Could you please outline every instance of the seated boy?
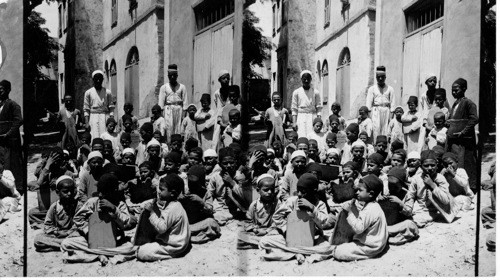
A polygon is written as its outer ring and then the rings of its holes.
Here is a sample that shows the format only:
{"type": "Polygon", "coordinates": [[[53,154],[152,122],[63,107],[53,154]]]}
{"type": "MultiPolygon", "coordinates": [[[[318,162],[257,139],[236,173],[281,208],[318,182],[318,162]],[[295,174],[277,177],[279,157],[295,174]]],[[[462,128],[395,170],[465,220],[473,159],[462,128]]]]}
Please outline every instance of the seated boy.
{"type": "Polygon", "coordinates": [[[378,201],[383,210],[387,221],[389,238],[388,242],[392,245],[402,245],[418,237],[419,233],[418,228],[414,221],[410,218],[412,217],[411,209],[403,203],[405,197],[407,192],[406,173],[405,169],[400,167],[394,167],[388,172],[389,194],[378,201]]]}
{"type": "Polygon", "coordinates": [[[47,212],[45,219],[43,233],[36,234],[34,241],[34,245],[37,252],[59,251],[61,243],[65,238],[74,234],[77,234],[73,225],[73,218],[76,212],[80,209],[83,204],[75,199],[76,189],[74,180],[70,176],[64,175],[57,179],[56,184],[56,191],[59,197],[59,200],[51,205],[47,212]]]}
{"type": "Polygon", "coordinates": [[[259,245],[260,249],[265,249],[266,253],[263,257],[264,260],[288,260],[296,258],[299,263],[305,262],[305,256],[313,255],[311,261],[319,261],[331,257],[332,250],[328,241],[324,238],[322,228],[328,218],[327,207],[324,202],[318,199],[317,194],[319,182],[315,175],[308,173],[304,173],[299,179],[297,183],[297,196],[291,196],[278,208],[272,218],[276,229],[261,238],[259,245]],[[314,223],[314,245],[310,247],[288,247],[285,236],[287,231],[287,219],[290,214],[298,210],[305,211],[310,218],[314,223]]]}
{"type": "MultiPolygon", "coordinates": [[[[148,220],[154,231],[154,238],[153,242],[147,243],[138,247],[137,252],[137,259],[140,261],[158,261],[182,256],[189,250],[190,244],[190,233],[188,217],[180,202],[177,201],[178,196],[184,191],[184,181],[176,174],[169,174],[159,180],[158,199],[149,200],[144,206],[144,210],[149,212],[148,220]]],[[[136,231],[143,231],[143,229],[139,226],[136,231]]],[[[138,224],[142,225],[142,221],[138,224]]]]}
{"type": "Polygon", "coordinates": [[[307,158],[305,152],[301,150],[296,150],[298,151],[293,152],[291,156],[291,164],[292,168],[286,170],[284,175],[281,179],[279,185],[279,192],[278,196],[281,201],[285,201],[291,196],[297,196],[297,183],[301,175],[306,172],[306,162],[307,158]]]}
{"type": "Polygon", "coordinates": [[[221,171],[221,168],[217,161],[218,156],[216,151],[212,149],[208,149],[204,151],[203,155],[204,163],[206,173],[206,183],[207,185],[211,178],[215,176],[215,174],[221,171]]]}
{"type": "Polygon", "coordinates": [[[121,200],[122,195],[118,189],[119,185],[118,179],[115,175],[109,174],[105,174],[100,177],[97,185],[98,197],[90,197],[76,213],[73,220],[74,226],[78,230],[79,236],[66,238],[61,244],[61,248],[64,253],[63,261],[68,263],[85,262],[92,262],[99,259],[105,265],[108,261],[108,257],[113,257],[112,262],[115,263],[121,261],[129,260],[134,258],[136,249],[125,237],[124,230],[129,230],[135,227],[136,223],[130,214],[124,201],[121,200]],[[111,222],[117,246],[116,248],[99,248],[91,249],[89,243],[89,225],[90,217],[94,212],[99,212],[101,219],[111,222]]]}
{"type": "Polygon", "coordinates": [[[182,194],[178,197],[178,201],[181,203],[187,214],[191,236],[191,242],[195,244],[201,244],[217,238],[220,236],[220,228],[217,222],[213,217],[212,209],[202,199],[205,195],[206,191],[205,178],[205,168],[201,165],[194,165],[187,171],[189,194],[186,195],[182,194]]]}
{"type": "Polygon", "coordinates": [[[405,167],[406,159],[406,151],[403,149],[399,149],[392,153],[391,158],[390,165],[384,166],[382,170],[382,172],[387,174],[389,170],[393,168],[394,167],[398,167],[403,168],[405,167]]]}
{"type": "Polygon", "coordinates": [[[152,167],[152,163],[148,161],[144,161],[139,167],[139,176],[135,179],[130,180],[126,183],[125,194],[125,200],[126,204],[129,209],[131,215],[133,215],[138,219],[143,210],[143,202],[152,199],[156,198],[157,190],[159,183],[159,178],[158,176],[152,167]]]}
{"type": "Polygon", "coordinates": [[[276,193],[276,185],[275,178],[269,174],[261,174],[256,181],[256,188],[259,194],[259,198],[252,202],[246,214],[246,216],[250,221],[245,224],[244,231],[239,233],[238,238],[238,249],[257,248],[260,240],[261,236],[265,235],[272,230],[272,218],[279,204],[276,193]]]}
{"type": "Polygon", "coordinates": [[[234,152],[230,147],[226,147],[219,150],[219,159],[222,170],[211,179],[207,187],[207,191],[204,200],[213,210],[214,214],[214,217],[220,225],[225,225],[230,220],[240,211],[247,211],[242,207],[243,199],[243,190],[241,185],[235,180],[236,170],[236,161],[234,152]]]}
{"type": "Polygon", "coordinates": [[[407,173],[408,181],[411,181],[413,177],[423,174],[422,173],[420,157],[419,153],[417,151],[413,151],[408,154],[406,168],[407,173]]]}
{"type": "Polygon", "coordinates": [[[368,174],[372,174],[376,176],[381,180],[382,180],[384,188],[381,194],[381,195],[385,195],[389,193],[387,176],[386,174],[382,172],[383,164],[384,159],[382,155],[378,153],[373,153],[375,154],[370,155],[367,160],[367,172],[368,174]]]}
{"type": "Polygon", "coordinates": [[[347,223],[354,233],[351,242],[341,244],[333,246],[333,256],[336,260],[345,261],[349,261],[367,259],[375,257],[383,251],[387,243],[388,236],[387,225],[384,213],[380,206],[376,201],[383,189],[383,182],[372,173],[360,179],[359,183],[356,187],[356,194],[357,198],[342,204],[342,208],[347,214],[346,219],[347,223]]]}
{"type": "Polygon", "coordinates": [[[435,153],[433,151],[427,150],[421,153],[423,173],[421,174],[414,175],[410,182],[409,189],[404,201],[405,205],[412,209],[413,219],[419,228],[423,227],[438,217],[438,211],[429,199],[429,196],[432,195],[435,201],[440,203],[443,205],[449,205],[451,202],[449,196],[449,185],[444,176],[437,172],[437,162],[435,153]]]}
{"type": "Polygon", "coordinates": [[[462,210],[471,210],[475,208],[472,206],[474,194],[469,185],[469,178],[464,168],[458,168],[458,158],[456,154],[449,152],[443,155],[442,159],[444,166],[441,173],[446,179],[449,185],[449,193],[453,196],[458,208],[462,210]]]}

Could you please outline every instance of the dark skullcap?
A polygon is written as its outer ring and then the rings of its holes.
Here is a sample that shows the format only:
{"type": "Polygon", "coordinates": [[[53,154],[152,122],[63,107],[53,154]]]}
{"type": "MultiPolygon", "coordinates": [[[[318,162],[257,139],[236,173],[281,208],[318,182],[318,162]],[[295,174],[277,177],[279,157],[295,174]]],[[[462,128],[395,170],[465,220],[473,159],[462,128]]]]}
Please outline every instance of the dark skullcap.
{"type": "Polygon", "coordinates": [[[117,190],[119,185],[119,181],[116,175],[110,173],[106,173],[101,176],[97,184],[97,188],[99,192],[107,192],[110,190],[117,190]]]}
{"type": "Polygon", "coordinates": [[[343,168],[349,167],[354,170],[359,171],[359,164],[355,162],[351,161],[346,162],[343,166],[343,168]]]}
{"type": "Polygon", "coordinates": [[[202,165],[195,165],[191,167],[190,167],[187,173],[188,177],[188,180],[192,181],[196,181],[205,182],[206,171],[204,166],[202,165]]]}
{"type": "Polygon", "coordinates": [[[309,139],[308,144],[309,142],[309,146],[313,145],[317,147],[318,145],[318,144],[317,140],[313,139],[309,139]]]}
{"type": "Polygon", "coordinates": [[[310,173],[305,173],[299,177],[297,184],[297,187],[310,188],[316,188],[317,190],[319,183],[319,181],[316,176],[310,173]]]}
{"type": "Polygon", "coordinates": [[[256,152],[258,151],[263,153],[266,154],[267,152],[267,148],[263,145],[258,145],[254,147],[253,151],[256,152]]]}
{"type": "Polygon", "coordinates": [[[337,138],[337,137],[336,133],[330,132],[329,131],[326,137],[326,140],[336,140],[337,138]]]}
{"type": "Polygon", "coordinates": [[[323,120],[319,117],[316,117],[313,121],[313,125],[319,122],[322,124],[323,124],[323,120]]]}
{"type": "MultiPolygon", "coordinates": [[[[175,142],[182,142],[182,136],[179,134],[174,134],[172,135],[171,136],[170,142],[172,143],[175,142]]],[[[185,142],[187,142],[191,139],[189,139],[185,142]]]]}
{"type": "Polygon", "coordinates": [[[161,112],[162,108],[157,104],[155,104],[151,109],[152,111],[156,109],[157,110],[161,112]]]}
{"type": "Polygon", "coordinates": [[[233,149],[229,147],[224,147],[219,150],[219,161],[223,161],[224,158],[229,157],[235,158],[235,154],[233,149]]]}
{"type": "Polygon", "coordinates": [[[272,97],[277,96],[281,98],[281,96],[278,92],[274,91],[276,92],[273,92],[271,97],[274,98],[272,97]]]}
{"type": "Polygon", "coordinates": [[[154,164],[150,161],[146,161],[142,162],[139,166],[139,168],[145,167],[149,169],[150,170],[152,169],[153,165],[154,164]]]}
{"type": "Polygon", "coordinates": [[[111,140],[107,139],[104,139],[106,140],[103,140],[103,144],[106,145],[107,144],[113,146],[113,144],[111,140]]]}
{"type": "Polygon", "coordinates": [[[240,87],[237,85],[230,85],[228,88],[228,93],[232,93],[230,92],[236,93],[239,97],[240,93],[240,87]]]}
{"type": "Polygon", "coordinates": [[[147,122],[143,124],[140,129],[144,131],[149,134],[153,134],[153,129],[154,131],[153,124],[151,122],[147,122]]]}
{"type": "Polygon", "coordinates": [[[407,104],[408,103],[413,103],[417,105],[418,105],[418,98],[415,96],[409,96],[407,104]]]}
{"type": "Polygon", "coordinates": [[[300,144],[305,144],[309,145],[309,142],[307,138],[305,137],[300,137],[299,139],[298,137],[297,144],[296,142],[297,146],[300,144]]]}
{"type": "Polygon", "coordinates": [[[403,149],[404,147],[404,143],[398,139],[396,139],[391,143],[391,147],[394,151],[395,150],[403,149]]]}
{"type": "Polygon", "coordinates": [[[94,138],[92,141],[92,145],[90,146],[93,146],[97,144],[99,144],[103,146],[104,146],[104,140],[101,138],[94,138]]]}
{"type": "Polygon", "coordinates": [[[352,123],[347,126],[346,131],[352,132],[353,133],[357,135],[358,133],[359,135],[359,125],[356,123],[352,123]]]}
{"type": "Polygon", "coordinates": [[[376,144],[380,143],[384,143],[387,144],[388,142],[387,136],[383,135],[378,135],[376,138],[375,144],[376,142],[376,144]]]}
{"type": "Polygon", "coordinates": [[[120,136],[120,140],[126,140],[131,141],[131,134],[126,132],[123,132],[120,136]]]}
{"type": "Polygon", "coordinates": [[[368,157],[368,161],[372,161],[377,164],[379,164],[377,165],[383,164],[384,160],[384,158],[381,154],[377,153],[373,153],[368,157]]]}
{"type": "Polygon", "coordinates": [[[207,93],[203,93],[200,99],[200,102],[207,101],[211,101],[211,97],[210,94],[207,93]]]}
{"type": "Polygon", "coordinates": [[[445,152],[444,148],[441,146],[437,145],[433,147],[432,150],[435,154],[438,159],[441,159],[445,152]]]}
{"type": "Polygon", "coordinates": [[[160,184],[165,184],[167,187],[169,191],[174,191],[178,193],[179,194],[183,192],[184,188],[184,181],[178,174],[172,173],[165,176],[160,179],[160,184]]]}
{"type": "Polygon", "coordinates": [[[402,183],[406,182],[407,178],[407,174],[405,169],[401,167],[392,167],[388,172],[387,176],[391,176],[396,178],[400,180],[402,183]]]}
{"type": "Polygon", "coordinates": [[[437,159],[437,157],[434,151],[430,150],[425,150],[421,152],[421,158],[422,162],[428,159],[438,160],[437,159]]]}
{"type": "Polygon", "coordinates": [[[329,116],[329,123],[336,122],[338,124],[340,123],[339,118],[335,115],[333,114],[329,116]]]}
{"type": "Polygon", "coordinates": [[[127,121],[133,122],[133,120],[131,116],[126,114],[125,113],[122,117],[122,123],[125,123],[127,121]]]}
{"type": "Polygon", "coordinates": [[[370,175],[365,176],[360,179],[360,182],[363,182],[366,186],[368,191],[373,191],[374,193],[374,197],[377,197],[383,189],[383,184],[382,180],[377,177],[377,176],[373,174],[368,174],[370,175]]]}
{"type": "Polygon", "coordinates": [[[91,135],[89,131],[85,131],[82,135],[81,138],[89,139],[90,140],[92,136],[91,135]]]}
{"type": "Polygon", "coordinates": [[[445,114],[441,111],[438,112],[437,111],[434,115],[434,119],[436,120],[437,119],[444,119],[446,118],[445,114]]]}
{"type": "Polygon", "coordinates": [[[239,155],[242,151],[242,150],[241,146],[237,143],[231,143],[228,147],[232,149],[235,155],[239,155]]]}
{"type": "Polygon", "coordinates": [[[288,133],[288,136],[290,137],[294,136],[292,137],[298,137],[298,133],[297,132],[292,130],[292,131],[288,133]]]}
{"type": "Polygon", "coordinates": [[[104,165],[102,170],[103,174],[107,174],[108,173],[117,175],[119,174],[121,169],[120,168],[117,164],[109,162],[111,163],[107,163],[109,164],[104,165]]]}
{"type": "Polygon", "coordinates": [[[444,95],[446,98],[446,90],[443,88],[437,88],[435,91],[435,95],[444,95]]]}
{"type": "MultiPolygon", "coordinates": [[[[131,102],[127,102],[124,104],[124,108],[133,108],[133,104],[131,102]]],[[[128,116],[131,117],[129,115],[125,115],[125,114],[122,116],[128,116]]]]}
{"type": "Polygon", "coordinates": [[[336,101],[332,103],[331,107],[339,107],[340,109],[341,105],[338,101],[336,101]]]}
{"type": "Polygon", "coordinates": [[[174,163],[178,165],[181,163],[182,158],[182,154],[176,151],[171,151],[166,155],[165,160],[166,161],[174,163]]]}
{"type": "Polygon", "coordinates": [[[228,114],[229,118],[230,117],[240,116],[241,114],[239,110],[237,109],[231,109],[228,114]]]}
{"type": "MultiPolygon", "coordinates": [[[[198,140],[192,137],[190,137],[190,138],[186,140],[185,147],[187,151],[188,149],[188,151],[195,147],[198,147],[199,142],[198,141],[198,140]]],[[[179,141],[181,140],[176,140],[179,141]]]]}
{"type": "Polygon", "coordinates": [[[403,149],[398,149],[394,151],[394,155],[398,155],[402,156],[404,160],[406,159],[407,155],[406,151],[403,149]]]}
{"type": "Polygon", "coordinates": [[[113,117],[109,117],[106,121],[106,126],[110,124],[110,123],[114,123],[116,126],[117,122],[116,121],[113,117]]]}
{"type": "Polygon", "coordinates": [[[193,148],[188,152],[190,153],[194,153],[198,155],[201,160],[203,157],[203,149],[200,147],[195,147],[193,148]]]}
{"type": "Polygon", "coordinates": [[[369,109],[365,106],[361,106],[358,111],[369,112],[369,109]]]}
{"type": "Polygon", "coordinates": [[[11,89],[11,84],[10,82],[6,80],[2,80],[1,82],[0,80],[0,86],[4,88],[6,91],[10,91],[11,89]]]}
{"type": "Polygon", "coordinates": [[[455,161],[456,162],[458,162],[458,156],[454,153],[450,152],[445,153],[442,157],[442,159],[450,158],[451,159],[455,161]]]}
{"type": "Polygon", "coordinates": [[[467,82],[466,80],[462,78],[457,78],[459,79],[455,80],[453,84],[458,84],[461,88],[465,90],[466,88],[467,90],[467,82]]]}

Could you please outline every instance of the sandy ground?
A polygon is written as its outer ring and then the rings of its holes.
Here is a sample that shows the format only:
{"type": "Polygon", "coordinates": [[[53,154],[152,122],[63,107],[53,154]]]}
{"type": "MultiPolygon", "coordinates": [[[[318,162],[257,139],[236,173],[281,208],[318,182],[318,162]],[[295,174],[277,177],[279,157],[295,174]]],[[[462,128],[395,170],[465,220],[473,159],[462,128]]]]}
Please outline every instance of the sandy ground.
{"type": "MultiPolygon", "coordinates": [[[[23,234],[24,230],[23,223],[24,222],[23,215],[24,211],[20,211],[13,213],[7,213],[4,220],[0,221],[0,276],[15,277],[23,276],[23,234]]],[[[24,196],[21,201],[21,203],[23,202],[24,196]]],[[[24,205],[20,205],[21,209],[24,205]]]]}
{"type": "MultiPolygon", "coordinates": [[[[401,246],[391,246],[387,252],[379,258],[357,262],[346,263],[329,260],[318,263],[297,265],[295,261],[281,262],[265,262],[260,259],[262,252],[258,250],[250,250],[240,251],[236,250],[236,243],[238,224],[234,222],[222,228],[222,238],[202,245],[194,245],[189,253],[184,258],[152,263],[142,263],[135,260],[122,264],[101,267],[99,263],[81,264],[63,264],[60,252],[40,253],[35,252],[33,245],[34,236],[40,231],[28,230],[28,276],[176,276],[244,276],[280,276],[284,275],[297,276],[303,275],[344,276],[474,276],[474,265],[467,261],[474,254],[476,210],[460,213],[458,219],[451,224],[436,223],[420,231],[420,237],[417,241],[401,246]]],[[[485,237],[489,232],[481,227],[480,256],[480,276],[492,276],[496,275],[495,260],[495,253],[486,250],[485,237]]],[[[11,251],[1,250],[8,259],[1,257],[1,262],[9,275],[21,275],[21,267],[12,266],[12,253],[20,253],[21,246],[12,242],[4,245],[11,251]]],[[[7,225],[10,232],[21,237],[21,214],[15,214],[8,222],[0,225],[3,243],[4,229],[7,225]]],[[[483,160],[483,179],[496,154],[490,153],[483,160]]],[[[39,160],[40,154],[31,156],[28,181],[34,178],[32,174],[36,164],[39,160]]],[[[490,204],[489,192],[481,191],[482,208],[490,204]]],[[[30,192],[28,196],[30,208],[36,206],[36,193],[30,192]]]]}

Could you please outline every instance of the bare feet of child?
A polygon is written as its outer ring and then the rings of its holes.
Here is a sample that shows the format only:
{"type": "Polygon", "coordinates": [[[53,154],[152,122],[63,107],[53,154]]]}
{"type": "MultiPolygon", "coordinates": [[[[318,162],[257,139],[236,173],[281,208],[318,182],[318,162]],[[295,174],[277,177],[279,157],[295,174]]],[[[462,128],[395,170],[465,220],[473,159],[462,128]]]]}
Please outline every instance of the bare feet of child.
{"type": "Polygon", "coordinates": [[[300,265],[304,263],[305,261],[305,256],[301,254],[296,254],[295,256],[297,260],[298,265],[300,265]]]}
{"type": "Polygon", "coordinates": [[[108,259],[107,257],[103,255],[99,255],[99,261],[101,265],[101,266],[105,266],[107,265],[109,260],[108,259]]]}

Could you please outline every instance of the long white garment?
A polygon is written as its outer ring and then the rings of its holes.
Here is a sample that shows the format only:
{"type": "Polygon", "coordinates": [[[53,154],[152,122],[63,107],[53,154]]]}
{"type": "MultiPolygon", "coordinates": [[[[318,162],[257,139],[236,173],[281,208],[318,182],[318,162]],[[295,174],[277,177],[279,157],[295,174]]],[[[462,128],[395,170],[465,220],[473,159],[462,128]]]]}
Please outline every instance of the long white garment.
{"type": "Polygon", "coordinates": [[[387,130],[390,119],[390,113],[394,111],[395,107],[396,107],[394,95],[394,90],[390,85],[385,85],[384,88],[380,88],[377,83],[368,89],[366,105],[371,112],[371,117],[373,124],[373,132],[372,139],[376,139],[377,135],[387,135],[387,130]]]}
{"type": "Polygon", "coordinates": [[[89,116],[89,123],[91,127],[91,131],[90,132],[93,139],[100,137],[100,135],[106,131],[106,120],[113,111],[115,106],[113,102],[113,98],[110,90],[103,87],[101,89],[98,93],[94,86],[85,92],[84,97],[84,104],[83,106],[84,116],[89,116]]]}
{"type": "Polygon", "coordinates": [[[185,86],[179,83],[173,90],[168,82],[160,88],[158,105],[163,108],[164,112],[164,118],[166,122],[166,128],[167,140],[170,141],[171,135],[176,134],[180,134],[181,130],[181,125],[183,117],[183,110],[187,110],[188,104],[187,96],[187,92],[185,86]]]}
{"type": "Polygon", "coordinates": [[[322,108],[322,104],[321,97],[318,90],[311,87],[309,90],[305,90],[302,86],[293,92],[291,108],[293,116],[297,116],[297,129],[298,137],[307,137],[308,134],[313,132],[313,121],[317,114],[321,112],[322,108]]]}

